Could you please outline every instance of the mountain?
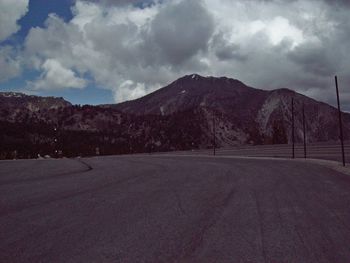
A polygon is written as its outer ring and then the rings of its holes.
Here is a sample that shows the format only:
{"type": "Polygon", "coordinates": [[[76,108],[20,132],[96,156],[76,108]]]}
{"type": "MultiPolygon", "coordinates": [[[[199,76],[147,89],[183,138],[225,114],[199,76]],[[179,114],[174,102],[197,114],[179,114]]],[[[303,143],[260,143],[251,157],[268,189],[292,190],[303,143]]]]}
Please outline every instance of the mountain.
{"type": "MultiPolygon", "coordinates": [[[[337,109],[331,106],[287,89],[281,89],[269,91],[252,88],[237,80],[224,77],[219,78],[211,77],[204,77],[194,74],[178,79],[169,85],[142,98],[110,106],[123,112],[139,115],[155,114],[164,116],[185,110],[194,109],[201,113],[205,121],[201,124],[203,131],[209,134],[212,129],[213,117],[218,125],[217,136],[218,141],[221,146],[246,143],[286,143],[291,142],[292,133],[291,128],[291,101],[294,97],[295,105],[295,129],[297,142],[303,139],[302,120],[302,107],[305,107],[307,138],[308,142],[338,140],[338,126],[337,109]]],[[[344,133],[349,139],[350,131],[350,115],[343,112],[344,126],[344,133]]]]}
{"type": "MultiPolygon", "coordinates": [[[[252,88],[237,80],[226,78],[204,77],[194,74],[180,78],[169,85],[142,98],[114,105],[82,106],[73,105],[61,98],[30,96],[18,93],[0,93],[0,159],[18,157],[22,158],[35,157],[39,154],[54,154],[57,150],[65,156],[135,153],[140,152],[183,150],[213,147],[213,124],[216,124],[215,134],[217,146],[222,147],[244,144],[263,144],[290,143],[292,135],[291,128],[291,99],[295,100],[295,135],[297,143],[303,139],[302,110],[303,104],[305,108],[307,135],[307,142],[338,140],[338,117],[336,108],[287,89],[281,89],[269,91],[252,88]]],[[[343,113],[345,140],[350,138],[350,114],[343,113]]]]}
{"type": "Polygon", "coordinates": [[[179,79],[167,86],[143,97],[139,99],[118,104],[113,107],[124,112],[140,115],[155,114],[167,115],[181,111],[199,107],[206,108],[214,108],[218,111],[227,111],[239,115],[246,110],[257,110],[256,103],[260,104],[263,97],[266,91],[254,89],[249,87],[237,80],[224,77],[220,78],[210,77],[203,77],[196,74],[192,74],[179,79]]]}

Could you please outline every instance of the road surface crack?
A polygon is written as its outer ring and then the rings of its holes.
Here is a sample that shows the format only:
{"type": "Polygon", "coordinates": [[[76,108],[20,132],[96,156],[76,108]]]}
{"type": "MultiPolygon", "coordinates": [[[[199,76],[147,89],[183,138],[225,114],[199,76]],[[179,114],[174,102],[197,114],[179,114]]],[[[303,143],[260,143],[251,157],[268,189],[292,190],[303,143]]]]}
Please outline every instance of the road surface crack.
{"type": "Polygon", "coordinates": [[[208,209],[206,213],[204,215],[199,222],[201,226],[198,232],[197,232],[189,243],[187,251],[180,259],[187,259],[194,255],[196,251],[200,248],[203,243],[205,234],[215,226],[227,208],[230,201],[233,197],[235,193],[235,189],[231,189],[225,197],[216,208],[214,211],[208,209]]]}
{"type": "Polygon", "coordinates": [[[267,259],[266,249],[265,244],[265,235],[263,223],[263,217],[261,208],[256,191],[255,189],[252,194],[255,200],[258,217],[259,226],[260,236],[261,248],[264,260],[265,263],[268,262],[267,259]]]}

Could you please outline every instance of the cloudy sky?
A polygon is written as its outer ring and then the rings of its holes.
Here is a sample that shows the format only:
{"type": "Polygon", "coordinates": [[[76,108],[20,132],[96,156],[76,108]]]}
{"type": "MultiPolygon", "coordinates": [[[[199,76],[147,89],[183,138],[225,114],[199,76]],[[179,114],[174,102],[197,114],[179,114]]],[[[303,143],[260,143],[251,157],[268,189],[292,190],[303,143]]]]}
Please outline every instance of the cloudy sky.
{"type": "Polygon", "coordinates": [[[0,0],[0,91],[22,91],[30,94],[62,96],[74,103],[85,104],[113,103],[138,98],[171,82],[184,75],[196,73],[206,76],[226,76],[238,79],[253,87],[264,89],[289,88],[322,101],[335,105],[334,74],[338,74],[344,108],[350,109],[350,1],[346,0],[145,0],[12,0],[0,0]]]}

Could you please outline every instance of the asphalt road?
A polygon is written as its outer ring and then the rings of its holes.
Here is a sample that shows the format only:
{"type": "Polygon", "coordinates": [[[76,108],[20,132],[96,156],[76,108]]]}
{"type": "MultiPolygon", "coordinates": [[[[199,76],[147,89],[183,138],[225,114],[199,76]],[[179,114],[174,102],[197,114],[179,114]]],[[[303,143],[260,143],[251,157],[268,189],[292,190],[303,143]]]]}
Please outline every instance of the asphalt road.
{"type": "Polygon", "coordinates": [[[192,262],[271,262],[276,263],[317,262],[350,263],[350,177],[320,165],[298,161],[237,159],[228,158],[157,156],[126,156],[83,159],[8,161],[0,162],[0,262],[192,262]]]}

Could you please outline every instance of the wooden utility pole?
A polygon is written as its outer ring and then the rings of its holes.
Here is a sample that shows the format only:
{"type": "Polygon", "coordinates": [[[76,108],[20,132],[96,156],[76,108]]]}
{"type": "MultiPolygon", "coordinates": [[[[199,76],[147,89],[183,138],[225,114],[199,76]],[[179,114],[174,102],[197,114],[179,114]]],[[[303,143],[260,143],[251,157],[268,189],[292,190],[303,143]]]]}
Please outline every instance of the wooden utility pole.
{"type": "Polygon", "coordinates": [[[306,128],[305,115],[305,111],[304,102],[303,105],[302,111],[303,117],[303,134],[304,150],[304,157],[306,160],[306,128]]]}
{"type": "Polygon", "coordinates": [[[292,157],[294,160],[295,156],[295,141],[294,126],[294,98],[292,98],[292,157]]]}
{"type": "Polygon", "coordinates": [[[335,76],[336,91],[337,95],[338,113],[339,117],[339,121],[340,137],[341,142],[342,158],[343,166],[345,166],[345,160],[344,143],[343,135],[342,120],[342,116],[341,112],[339,96],[338,81],[337,76],[335,76]]]}

